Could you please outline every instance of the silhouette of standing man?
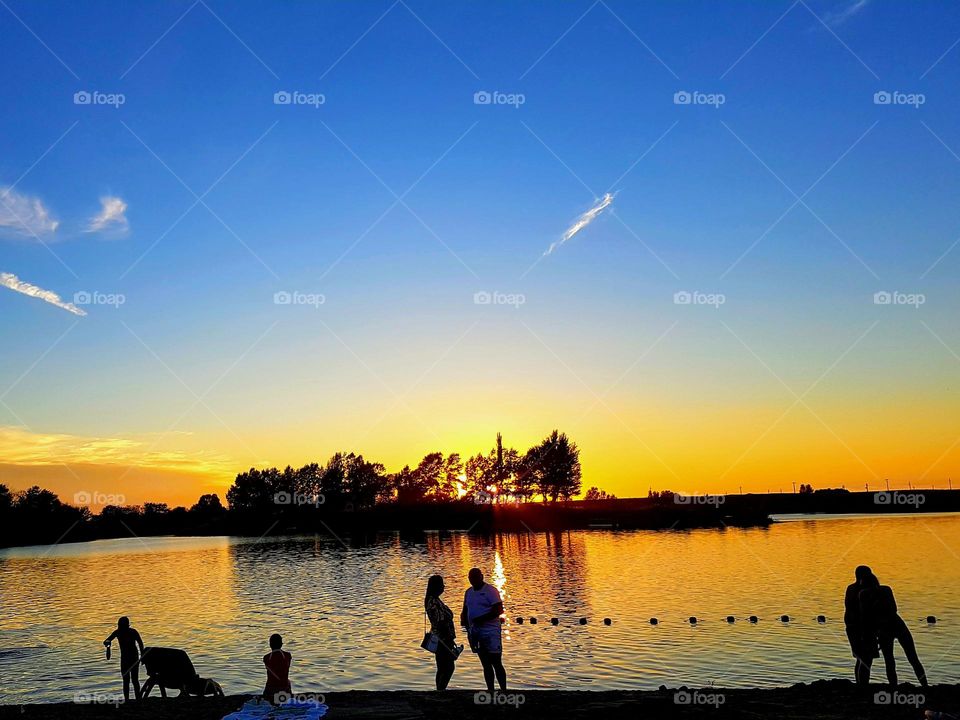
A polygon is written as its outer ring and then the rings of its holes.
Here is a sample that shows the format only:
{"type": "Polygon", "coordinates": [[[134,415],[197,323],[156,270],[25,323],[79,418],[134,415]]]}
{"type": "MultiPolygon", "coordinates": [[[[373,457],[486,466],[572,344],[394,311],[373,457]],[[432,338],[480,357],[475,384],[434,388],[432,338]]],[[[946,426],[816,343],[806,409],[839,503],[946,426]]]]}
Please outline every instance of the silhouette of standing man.
{"type": "Polygon", "coordinates": [[[855,581],[846,588],[844,603],[845,607],[844,618],[845,629],[852,652],[856,660],[855,665],[855,677],[857,684],[865,686],[869,685],[870,676],[873,659],[879,656],[877,641],[864,632],[864,619],[862,614],[859,596],[860,592],[864,587],[864,581],[873,576],[869,566],[861,565],[855,569],[855,581]]]}
{"type": "Polygon", "coordinates": [[[463,607],[460,618],[461,626],[466,628],[471,649],[480,659],[488,692],[492,695],[494,691],[494,676],[502,692],[506,690],[506,674],[502,661],[502,645],[500,615],[504,612],[501,596],[496,588],[484,582],[484,576],[478,568],[472,568],[467,576],[472,586],[465,591],[463,607]]]}

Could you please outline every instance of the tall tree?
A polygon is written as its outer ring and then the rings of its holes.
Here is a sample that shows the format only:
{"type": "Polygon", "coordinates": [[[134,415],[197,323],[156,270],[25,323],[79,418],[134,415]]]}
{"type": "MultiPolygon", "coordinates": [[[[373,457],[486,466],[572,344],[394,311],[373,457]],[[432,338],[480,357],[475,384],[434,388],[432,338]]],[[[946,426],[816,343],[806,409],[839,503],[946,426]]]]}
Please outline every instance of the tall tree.
{"type": "Polygon", "coordinates": [[[530,480],[534,483],[545,500],[549,499],[554,502],[561,498],[567,499],[580,493],[582,472],[579,457],[579,448],[564,434],[555,429],[551,435],[529,450],[524,458],[524,471],[530,475],[530,480]]]}

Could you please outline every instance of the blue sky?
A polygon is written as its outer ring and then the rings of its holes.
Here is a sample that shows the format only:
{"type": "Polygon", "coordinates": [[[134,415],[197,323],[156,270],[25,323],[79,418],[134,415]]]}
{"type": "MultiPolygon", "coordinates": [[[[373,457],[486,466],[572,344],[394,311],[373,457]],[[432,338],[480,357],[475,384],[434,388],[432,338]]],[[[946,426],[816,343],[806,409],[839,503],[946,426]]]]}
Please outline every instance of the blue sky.
{"type": "MultiPolygon", "coordinates": [[[[43,206],[60,225],[36,238],[12,222],[0,227],[0,270],[71,301],[77,291],[124,295],[123,306],[91,305],[85,317],[0,287],[0,425],[37,437],[134,438],[139,452],[190,432],[176,462],[200,452],[223,455],[224,466],[305,460],[356,444],[395,465],[436,447],[474,453],[463,445],[508,426],[524,444],[560,424],[579,439],[600,480],[626,494],[635,486],[595,458],[618,453],[654,485],[707,483],[727,466],[720,459],[695,477],[671,469],[671,453],[697,444],[704,430],[683,438],[684,412],[739,419],[751,408],[770,420],[838,360],[875,320],[879,327],[817,389],[838,417],[813,424],[844,478],[887,463],[905,476],[926,470],[939,451],[909,446],[897,458],[873,456],[846,437],[867,431],[860,416],[841,429],[845,411],[879,397],[890,434],[905,397],[922,417],[936,416],[946,445],[956,413],[957,287],[960,171],[960,15],[951,3],[813,2],[273,3],[6,3],[0,10],[4,151],[0,157],[0,187],[43,206]],[[547,258],[543,252],[608,190],[616,194],[612,206],[547,258]],[[103,198],[122,199],[124,223],[85,233],[103,198]],[[875,306],[872,294],[884,290],[925,295],[922,308],[875,306]],[[523,294],[522,308],[476,306],[477,291],[523,294]],[[677,306],[677,291],[723,294],[721,308],[677,306]],[[323,306],[276,306],[277,291],[323,294],[323,306]],[[319,107],[273,104],[277,91],[323,94],[319,107]],[[123,94],[122,106],[74,104],[81,91],[123,94]],[[474,104],[480,91],[523,94],[521,106],[474,104]],[[875,104],[879,91],[923,95],[922,106],[875,104]],[[721,106],[675,104],[683,91],[723,95],[721,106]],[[670,440],[638,428],[663,416],[670,440]],[[583,408],[600,404],[593,426],[581,419],[583,408]]],[[[735,458],[759,436],[752,426],[727,440],[735,458]]],[[[15,484],[40,460],[31,455],[6,462],[15,484]]],[[[121,462],[78,441],[92,464],[121,462]]]]}

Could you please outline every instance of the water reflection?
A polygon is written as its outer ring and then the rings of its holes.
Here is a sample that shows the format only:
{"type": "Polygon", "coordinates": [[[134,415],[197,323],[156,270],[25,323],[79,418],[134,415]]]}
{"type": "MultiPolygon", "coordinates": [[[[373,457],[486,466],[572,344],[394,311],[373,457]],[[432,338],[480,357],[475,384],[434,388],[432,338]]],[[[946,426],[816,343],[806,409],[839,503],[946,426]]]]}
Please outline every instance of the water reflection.
{"type": "MultiPolygon", "coordinates": [[[[262,657],[270,633],[281,632],[294,659],[291,675],[296,690],[431,688],[431,662],[418,646],[422,627],[422,594],[429,574],[445,575],[448,603],[458,615],[469,568],[479,566],[503,595],[507,618],[537,616],[539,624],[506,625],[504,658],[513,684],[519,687],[560,687],[589,689],[650,688],[662,684],[775,685],[850,674],[849,653],[840,620],[843,590],[856,563],[870,564],[884,582],[892,585],[934,682],[955,677],[960,665],[950,649],[960,638],[953,624],[960,616],[960,600],[953,591],[960,579],[960,520],[952,515],[787,522],[767,529],[675,532],[560,532],[478,537],[462,533],[390,534],[344,541],[332,536],[251,539],[181,538],[115,541],[0,551],[0,593],[5,611],[0,620],[0,701],[68,699],[74,692],[116,691],[116,666],[104,661],[101,642],[121,615],[127,613],[148,644],[186,648],[202,674],[219,680],[229,692],[254,692],[262,683],[262,657]],[[921,621],[929,613],[942,618],[935,627],[921,621]],[[684,621],[692,614],[704,619],[693,628],[684,621]],[[795,619],[786,625],[775,619],[785,612],[795,619]],[[762,619],[756,626],[743,620],[753,613],[762,619]],[[730,613],[741,620],[730,626],[723,620],[730,613]],[[829,619],[823,626],[814,619],[822,612],[829,619]]],[[[482,687],[480,667],[469,655],[460,662],[451,687],[482,687]]]]}

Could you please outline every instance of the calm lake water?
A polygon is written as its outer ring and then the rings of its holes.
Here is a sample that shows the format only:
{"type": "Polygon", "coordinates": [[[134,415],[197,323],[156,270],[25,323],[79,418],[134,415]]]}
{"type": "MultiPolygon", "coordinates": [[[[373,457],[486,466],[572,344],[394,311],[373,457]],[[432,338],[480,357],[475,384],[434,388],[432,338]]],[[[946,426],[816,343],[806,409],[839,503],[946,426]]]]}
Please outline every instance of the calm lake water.
{"type": "MultiPolygon", "coordinates": [[[[933,682],[960,680],[960,517],[950,515],[783,519],[768,529],[674,532],[578,532],[474,537],[462,534],[432,534],[415,540],[387,534],[371,545],[348,547],[332,537],[131,539],[0,551],[0,703],[71,700],[75,693],[115,693],[119,688],[118,651],[108,663],[101,644],[121,614],[129,615],[147,644],[186,648],[200,674],[220,681],[227,693],[258,692],[265,674],[260,660],[271,632],[282,632],[295,659],[291,675],[295,690],[430,689],[433,681],[433,659],[417,646],[422,636],[422,596],[427,575],[437,571],[447,578],[446,600],[458,613],[468,568],[480,565],[502,593],[510,622],[505,627],[505,663],[516,688],[645,689],[666,685],[769,686],[851,675],[851,660],[842,627],[842,597],[855,565],[866,562],[893,589],[933,682]],[[540,618],[537,625],[514,623],[517,616],[540,618]],[[929,613],[941,619],[934,627],[922,620],[929,613]],[[686,620],[693,614],[704,619],[694,628],[686,620]],[[723,620],[730,613],[739,618],[732,627],[723,620]],[[785,626],[778,618],[785,612],[793,619],[785,626]],[[754,614],[762,618],[756,626],[745,621],[754,614]]],[[[482,688],[480,665],[468,650],[459,663],[451,687],[482,688]]],[[[913,680],[904,660],[901,677],[913,680]]]]}

